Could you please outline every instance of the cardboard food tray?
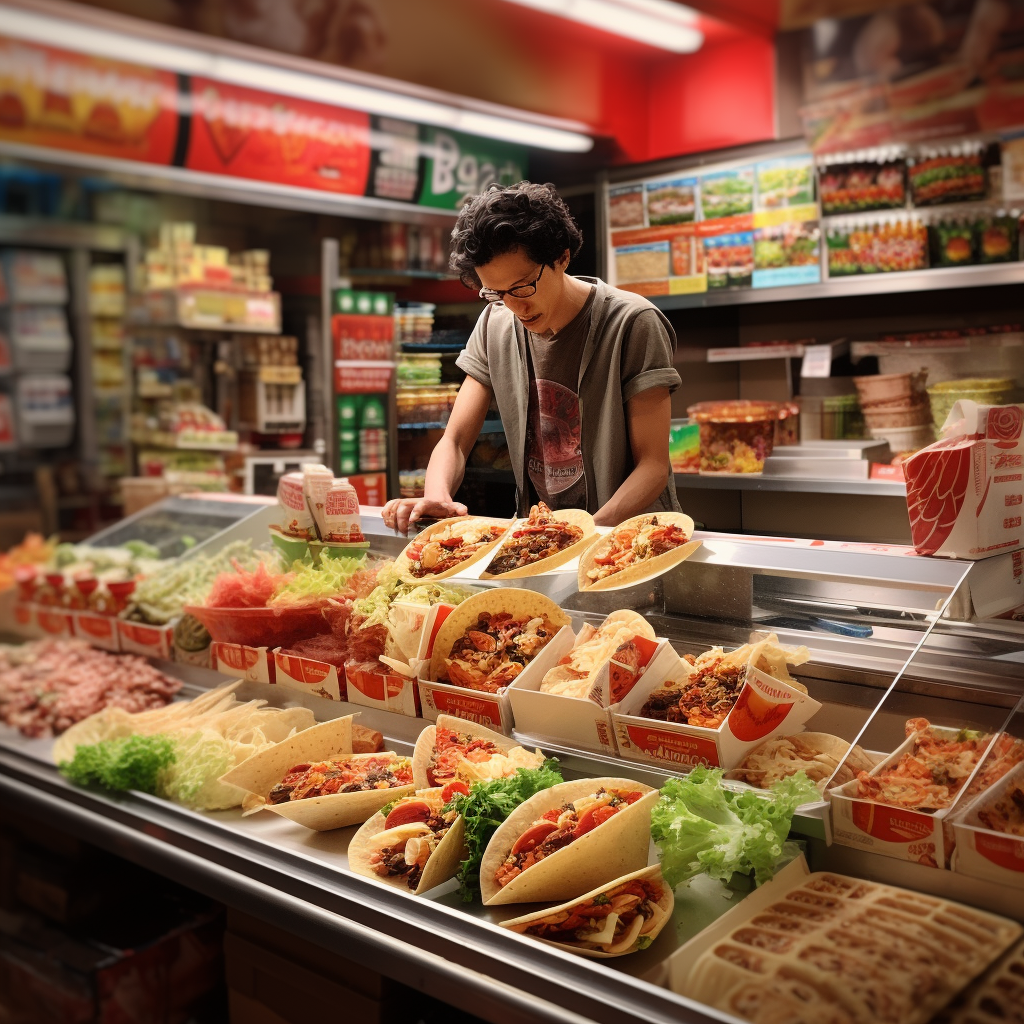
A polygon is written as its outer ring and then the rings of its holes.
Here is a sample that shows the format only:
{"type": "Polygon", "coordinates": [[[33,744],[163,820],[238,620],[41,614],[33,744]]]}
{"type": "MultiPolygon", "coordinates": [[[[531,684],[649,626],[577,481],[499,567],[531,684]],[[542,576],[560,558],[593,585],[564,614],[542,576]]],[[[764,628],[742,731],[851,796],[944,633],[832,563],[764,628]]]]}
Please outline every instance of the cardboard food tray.
{"type": "Polygon", "coordinates": [[[1024,836],[1000,832],[987,828],[979,819],[978,812],[990,802],[1001,797],[1015,785],[1024,784],[1024,764],[1019,764],[955,815],[955,820],[951,821],[956,844],[951,866],[954,872],[993,881],[1017,889],[1024,889],[1024,836]]]}
{"type": "Polygon", "coordinates": [[[211,663],[215,671],[232,677],[254,682],[275,683],[275,662],[269,647],[253,647],[214,641],[211,645],[211,663]]]}
{"type": "Polygon", "coordinates": [[[132,653],[169,660],[172,656],[173,640],[173,626],[155,626],[119,619],[117,625],[120,648],[122,652],[132,653]]]}
{"type": "Polygon", "coordinates": [[[672,664],[666,659],[658,672],[648,671],[626,697],[611,713],[620,756],[627,759],[685,770],[701,764],[729,769],[739,764],[748,752],[772,737],[798,732],[822,705],[796,688],[777,680],[756,668],[748,667],[746,681],[734,706],[720,726],[714,729],[645,718],[639,714],[649,696],[665,682],[678,676],[684,669],[678,658],[672,664]]]}
{"type": "Polygon", "coordinates": [[[87,611],[75,611],[70,613],[73,635],[89,643],[95,647],[114,652],[121,650],[118,620],[112,616],[101,615],[87,611]]]}
{"type": "Polygon", "coordinates": [[[43,605],[35,605],[35,624],[40,635],[52,639],[72,637],[72,626],[69,614],[62,609],[43,605]]]}
{"type": "Polygon", "coordinates": [[[278,648],[273,651],[274,679],[276,684],[296,691],[336,701],[343,701],[347,700],[344,670],[326,662],[315,659],[285,654],[278,648]]]}

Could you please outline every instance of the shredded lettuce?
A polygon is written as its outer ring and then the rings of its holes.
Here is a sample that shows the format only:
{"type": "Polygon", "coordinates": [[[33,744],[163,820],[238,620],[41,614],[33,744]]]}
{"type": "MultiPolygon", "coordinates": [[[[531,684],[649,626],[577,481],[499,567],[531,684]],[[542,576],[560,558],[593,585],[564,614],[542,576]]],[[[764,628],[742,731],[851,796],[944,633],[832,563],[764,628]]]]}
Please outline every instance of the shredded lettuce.
{"type": "Polygon", "coordinates": [[[800,804],[820,799],[817,788],[802,771],[775,784],[767,795],[752,791],[736,793],[721,786],[722,770],[699,767],[683,778],[668,780],[662,788],[661,798],[652,810],[652,836],[658,847],[664,878],[673,888],[702,872],[726,882],[736,873],[753,873],[758,886],[772,877],[781,858],[795,810],[800,804]]]}
{"type": "Polygon", "coordinates": [[[174,741],[169,737],[158,734],[148,736],[134,735],[105,740],[92,744],[77,746],[71,760],[60,763],[59,770],[73,783],[84,786],[94,784],[113,791],[137,790],[153,795],[157,795],[161,773],[175,763],[176,752],[174,741]]]}
{"type": "Polygon", "coordinates": [[[287,584],[277,589],[266,606],[278,609],[308,604],[336,596],[345,590],[352,576],[358,571],[367,567],[366,556],[356,557],[324,558],[318,567],[298,560],[292,566],[293,577],[287,584]]]}
{"type": "Polygon", "coordinates": [[[236,788],[219,782],[220,777],[234,766],[233,745],[219,733],[207,729],[177,741],[177,756],[173,764],[169,765],[160,776],[158,795],[196,809],[210,810],[223,809],[238,805],[238,792],[236,788]]]}

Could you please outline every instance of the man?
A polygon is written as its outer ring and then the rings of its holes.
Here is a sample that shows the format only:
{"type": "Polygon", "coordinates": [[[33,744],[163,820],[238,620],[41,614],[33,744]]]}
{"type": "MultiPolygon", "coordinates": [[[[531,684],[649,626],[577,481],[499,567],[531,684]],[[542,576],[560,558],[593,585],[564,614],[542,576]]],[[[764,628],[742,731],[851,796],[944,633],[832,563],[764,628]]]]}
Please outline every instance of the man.
{"type": "Polygon", "coordinates": [[[422,517],[439,518],[468,514],[465,506],[453,500],[492,398],[496,398],[517,483],[519,516],[540,498],[553,508],[586,508],[600,525],[613,525],[648,509],[679,510],[669,463],[670,394],[682,381],[672,365],[675,336],[666,318],[645,298],[610,287],[601,280],[568,275],[567,266],[583,244],[580,230],[553,186],[523,182],[507,188],[494,186],[467,202],[453,232],[452,269],[488,303],[457,363],[466,373],[444,435],[430,456],[423,499],[390,500],[382,511],[385,523],[404,533],[422,517]]]}

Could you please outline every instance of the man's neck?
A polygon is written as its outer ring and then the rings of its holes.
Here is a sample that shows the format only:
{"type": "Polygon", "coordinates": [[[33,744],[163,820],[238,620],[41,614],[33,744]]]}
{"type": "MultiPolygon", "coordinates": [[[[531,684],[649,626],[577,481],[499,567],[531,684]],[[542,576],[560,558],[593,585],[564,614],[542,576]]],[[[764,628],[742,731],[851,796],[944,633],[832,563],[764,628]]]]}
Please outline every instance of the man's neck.
{"type": "Polygon", "coordinates": [[[537,336],[545,339],[549,339],[564,329],[567,325],[573,321],[585,304],[591,292],[591,285],[570,275],[566,274],[563,279],[565,288],[564,301],[558,321],[558,326],[552,330],[537,336]]]}

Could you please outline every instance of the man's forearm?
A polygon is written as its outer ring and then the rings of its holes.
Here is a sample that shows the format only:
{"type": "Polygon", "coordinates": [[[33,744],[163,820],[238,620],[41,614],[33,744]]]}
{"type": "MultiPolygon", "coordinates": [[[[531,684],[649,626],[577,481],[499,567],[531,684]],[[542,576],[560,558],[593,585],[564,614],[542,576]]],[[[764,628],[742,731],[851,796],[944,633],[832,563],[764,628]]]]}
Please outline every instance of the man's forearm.
{"type": "Polygon", "coordinates": [[[424,494],[426,498],[438,501],[450,501],[462,482],[465,466],[465,457],[458,445],[444,436],[436,445],[431,455],[426,473],[424,494]]]}
{"type": "Polygon", "coordinates": [[[595,524],[605,526],[613,526],[644,511],[656,500],[665,488],[668,478],[668,470],[666,465],[651,460],[638,464],[609,500],[594,516],[595,524]]]}

